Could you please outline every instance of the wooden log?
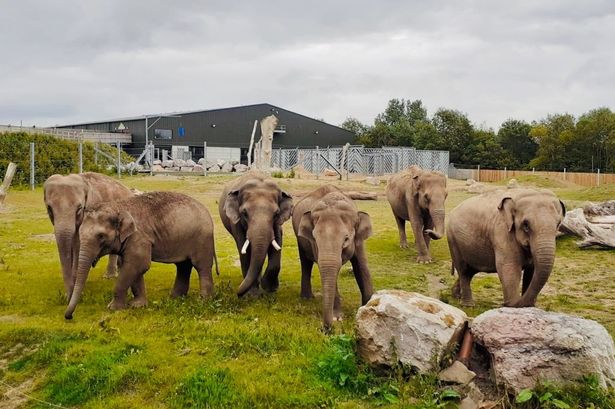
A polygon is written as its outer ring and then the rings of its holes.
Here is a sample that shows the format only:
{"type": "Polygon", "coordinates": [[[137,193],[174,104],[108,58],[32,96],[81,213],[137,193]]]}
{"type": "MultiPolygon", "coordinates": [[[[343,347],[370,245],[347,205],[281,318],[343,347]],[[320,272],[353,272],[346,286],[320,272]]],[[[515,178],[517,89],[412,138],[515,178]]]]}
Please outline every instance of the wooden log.
{"type": "Polygon", "coordinates": [[[347,191],[345,192],[344,192],[347,196],[354,200],[377,200],[377,193],[373,192],[365,192],[351,191],[347,191]]]}
{"type": "Polygon", "coordinates": [[[6,170],[5,176],[3,180],[2,185],[0,185],[0,205],[1,207],[7,195],[11,184],[16,171],[16,163],[10,162],[6,170]]]}
{"type": "Polygon", "coordinates": [[[583,209],[577,208],[567,213],[559,229],[563,233],[577,236],[583,239],[576,244],[581,248],[593,246],[598,246],[608,248],[615,248],[615,224],[595,224],[590,222],[586,217],[583,209]]]}
{"type": "Polygon", "coordinates": [[[610,200],[604,202],[594,203],[590,203],[583,208],[583,212],[584,212],[586,216],[615,216],[615,200],[610,200]]]}

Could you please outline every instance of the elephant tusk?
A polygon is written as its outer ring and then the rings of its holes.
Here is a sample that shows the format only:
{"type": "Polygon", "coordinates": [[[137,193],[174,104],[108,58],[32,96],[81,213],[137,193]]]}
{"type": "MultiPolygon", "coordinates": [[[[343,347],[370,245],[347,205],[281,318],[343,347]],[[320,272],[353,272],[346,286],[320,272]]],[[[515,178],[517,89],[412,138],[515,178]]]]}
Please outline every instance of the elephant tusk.
{"type": "Polygon", "coordinates": [[[240,253],[245,255],[247,253],[247,249],[250,243],[248,239],[246,239],[240,253]]]}
{"type": "Polygon", "coordinates": [[[279,245],[275,239],[271,242],[272,246],[276,249],[274,250],[280,251],[281,249],[280,245],[279,245]]]}

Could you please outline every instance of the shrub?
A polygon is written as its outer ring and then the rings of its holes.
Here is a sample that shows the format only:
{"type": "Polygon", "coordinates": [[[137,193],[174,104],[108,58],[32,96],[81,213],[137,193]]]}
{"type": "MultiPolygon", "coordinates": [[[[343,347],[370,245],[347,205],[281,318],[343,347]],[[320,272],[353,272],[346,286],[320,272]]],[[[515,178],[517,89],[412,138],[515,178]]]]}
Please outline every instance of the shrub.
{"type": "MultiPolygon", "coordinates": [[[[35,183],[40,184],[53,174],[65,174],[78,172],[79,163],[78,148],[78,142],[59,139],[48,135],[20,133],[0,133],[0,178],[4,175],[9,162],[16,163],[17,169],[13,182],[16,186],[29,184],[30,178],[30,143],[35,143],[35,183]]],[[[113,172],[113,169],[108,170],[106,168],[116,166],[115,162],[102,155],[98,155],[98,164],[95,163],[95,158],[94,144],[89,142],[83,142],[83,171],[113,172]]],[[[117,154],[116,148],[109,145],[100,144],[98,149],[115,158],[117,154]]],[[[132,161],[132,157],[122,151],[121,162],[126,163],[132,161]]]]}

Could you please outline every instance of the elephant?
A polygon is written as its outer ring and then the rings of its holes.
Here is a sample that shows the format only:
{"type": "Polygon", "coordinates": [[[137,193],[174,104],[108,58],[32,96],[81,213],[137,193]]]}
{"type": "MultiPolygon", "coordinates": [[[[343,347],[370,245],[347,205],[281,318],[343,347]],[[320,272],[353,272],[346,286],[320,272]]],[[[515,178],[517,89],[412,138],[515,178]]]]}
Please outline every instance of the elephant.
{"type": "Polygon", "coordinates": [[[473,299],[470,284],[473,276],[478,272],[497,273],[503,288],[504,305],[512,307],[527,307],[535,305],[538,294],[548,280],[554,264],[556,244],[556,234],[566,212],[564,205],[551,191],[520,188],[503,191],[499,190],[490,192],[465,200],[450,213],[447,226],[447,237],[452,260],[452,273],[458,271],[458,279],[453,288],[453,295],[461,300],[462,306],[473,306],[473,299]],[[522,278],[522,296],[519,295],[519,285],[522,278]]]}
{"type": "Polygon", "coordinates": [[[192,266],[199,272],[200,294],[204,299],[213,293],[212,265],[214,261],[218,270],[214,241],[214,232],[213,221],[209,212],[200,202],[184,194],[171,192],[150,192],[124,200],[106,203],[86,211],[79,232],[81,242],[75,286],[65,316],[66,320],[71,318],[82,293],[90,268],[101,257],[107,254],[118,254],[120,262],[120,272],[115,285],[112,302],[107,306],[112,310],[127,308],[126,298],[127,288],[131,287],[134,297],[130,304],[133,308],[147,305],[145,285],[143,276],[150,267],[151,261],[176,264],[177,273],[171,296],[175,297],[187,295],[192,266]]]}
{"type": "Polygon", "coordinates": [[[326,332],[330,331],[333,320],[341,320],[341,301],[337,285],[337,279],[341,266],[350,260],[355,278],[360,289],[363,305],[367,304],[373,293],[372,281],[368,265],[364,241],[373,234],[369,214],[358,210],[353,201],[334,186],[326,185],[315,190],[300,200],[295,206],[292,217],[293,228],[297,238],[302,273],[301,284],[301,298],[312,298],[311,275],[314,262],[318,264],[321,276],[323,300],[323,326],[326,332]]]}
{"type": "Polygon", "coordinates": [[[394,175],[389,179],[386,189],[386,195],[397,223],[399,234],[400,248],[408,248],[404,222],[409,221],[411,225],[415,239],[415,243],[418,255],[416,260],[420,263],[428,263],[432,261],[430,250],[430,239],[437,240],[443,238],[445,227],[445,211],[444,206],[447,195],[446,178],[442,173],[424,170],[415,165],[394,175]]]}
{"type": "Polygon", "coordinates": [[[284,222],[290,218],[293,206],[292,196],[281,190],[276,183],[265,175],[257,172],[249,172],[226,184],[219,200],[219,213],[224,226],[234,239],[239,253],[243,280],[237,292],[238,296],[242,298],[247,292],[258,293],[260,284],[266,292],[275,292],[279,285],[279,274],[281,266],[282,226],[284,222]],[[267,256],[268,263],[261,283],[259,282],[263,265],[267,256]]]}
{"type": "MultiPolygon", "coordinates": [[[[101,174],[90,172],[80,174],[70,174],[65,176],[56,174],[49,177],[44,184],[44,200],[49,217],[54,227],[54,232],[61,264],[65,290],[68,298],[72,292],[77,264],[77,256],[79,252],[79,241],[78,231],[83,218],[84,211],[101,203],[133,197],[133,192],[123,185],[110,177],[101,174]]],[[[110,255],[105,277],[111,278],[116,276],[117,256],[110,255]]]]}

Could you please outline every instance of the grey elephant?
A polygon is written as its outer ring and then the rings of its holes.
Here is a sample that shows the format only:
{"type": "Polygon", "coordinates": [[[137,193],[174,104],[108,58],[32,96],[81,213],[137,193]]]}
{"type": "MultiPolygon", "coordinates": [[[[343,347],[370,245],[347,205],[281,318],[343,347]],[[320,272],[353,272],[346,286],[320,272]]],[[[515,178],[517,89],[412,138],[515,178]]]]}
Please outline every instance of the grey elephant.
{"type": "Polygon", "coordinates": [[[371,219],[367,213],[358,211],[354,203],[336,187],[328,185],[318,188],[300,200],[295,206],[292,217],[293,228],[297,238],[302,273],[301,284],[301,298],[312,298],[311,275],[314,262],[318,264],[321,276],[323,300],[323,326],[326,331],[330,330],[333,320],[341,319],[342,315],[340,295],[337,286],[337,279],[341,266],[347,262],[351,262],[354,275],[361,293],[362,305],[367,304],[373,293],[372,282],[363,241],[372,235],[371,219]]]}
{"type": "MultiPolygon", "coordinates": [[[[52,175],[46,180],[43,187],[44,193],[44,200],[49,217],[54,227],[54,232],[59,254],[66,294],[70,296],[74,283],[74,277],[77,266],[77,256],[79,252],[79,241],[78,231],[85,211],[101,203],[133,197],[133,192],[123,185],[110,177],[101,174],[90,172],[80,174],[52,175]]],[[[116,276],[117,256],[110,255],[105,277],[110,278],[116,276]]]]}
{"type": "Polygon", "coordinates": [[[538,295],[550,276],[554,263],[556,244],[556,232],[566,213],[563,203],[550,191],[519,188],[502,191],[493,191],[465,200],[450,213],[447,226],[447,237],[451,254],[453,271],[457,270],[459,277],[453,289],[453,295],[461,300],[463,306],[473,306],[473,299],[470,285],[472,277],[478,272],[497,273],[502,284],[505,306],[518,307],[534,306],[538,295]],[[519,285],[522,278],[522,290],[519,296],[519,285]]]}
{"type": "Polygon", "coordinates": [[[409,221],[413,231],[417,253],[417,263],[428,263],[432,261],[430,250],[430,239],[438,240],[443,237],[445,226],[445,211],[444,206],[447,195],[446,178],[442,173],[424,170],[414,165],[407,169],[394,175],[389,179],[386,189],[386,194],[398,227],[400,243],[400,247],[404,248],[408,247],[405,229],[405,222],[409,221]]]}
{"type": "Polygon", "coordinates": [[[249,291],[258,291],[260,285],[266,291],[271,292],[276,291],[279,285],[279,274],[281,267],[281,247],[283,243],[282,224],[290,218],[293,205],[291,196],[287,193],[282,191],[274,181],[262,173],[250,172],[226,184],[219,201],[219,211],[222,222],[228,232],[233,236],[239,253],[243,279],[237,293],[241,297],[249,291]],[[266,258],[268,258],[267,268],[260,283],[261,272],[266,258]]]}
{"type": "Polygon", "coordinates": [[[187,294],[192,266],[196,269],[199,275],[201,297],[209,297],[213,291],[212,264],[216,259],[214,241],[213,221],[207,209],[198,201],[184,194],[169,192],[150,192],[129,199],[103,204],[87,211],[79,230],[81,241],[76,281],[65,316],[66,319],[71,319],[84,287],[90,267],[101,257],[107,254],[117,254],[120,258],[120,272],[115,285],[113,299],[108,307],[113,310],[126,308],[127,304],[126,299],[128,287],[132,289],[134,297],[130,305],[134,307],[146,306],[147,300],[143,276],[150,267],[152,261],[175,264],[177,269],[176,279],[171,295],[175,297],[187,294]]]}

